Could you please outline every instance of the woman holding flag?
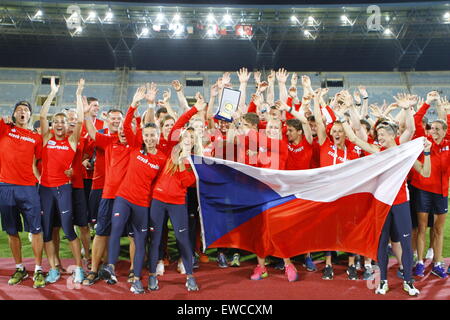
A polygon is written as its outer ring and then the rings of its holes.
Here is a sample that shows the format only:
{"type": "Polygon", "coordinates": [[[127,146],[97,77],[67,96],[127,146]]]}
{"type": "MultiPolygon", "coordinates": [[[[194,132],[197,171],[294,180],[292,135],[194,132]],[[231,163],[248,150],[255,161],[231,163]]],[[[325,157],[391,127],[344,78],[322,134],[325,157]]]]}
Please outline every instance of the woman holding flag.
{"type": "MultiPolygon", "coordinates": [[[[394,241],[400,241],[402,248],[402,264],[404,268],[404,276],[403,289],[411,296],[415,296],[420,294],[419,290],[414,287],[412,276],[412,272],[413,254],[411,244],[412,225],[411,220],[409,204],[409,197],[405,181],[398,193],[388,214],[385,221],[380,238],[378,250],[378,259],[381,275],[381,280],[375,291],[376,294],[386,294],[389,290],[387,278],[388,258],[388,245],[390,237],[394,241]]],[[[337,116],[338,115],[346,134],[351,142],[356,144],[364,150],[370,153],[376,153],[397,146],[397,128],[393,123],[385,121],[378,124],[375,129],[375,139],[380,145],[370,144],[357,137],[344,117],[336,112],[337,116]]],[[[399,138],[400,144],[411,140],[414,133],[414,121],[411,108],[415,103],[415,96],[407,96],[400,99],[396,99],[399,106],[404,109],[406,120],[406,128],[399,138]]],[[[425,177],[430,176],[431,170],[430,153],[431,143],[425,139],[424,158],[424,163],[417,161],[414,164],[414,169],[425,177]]]]}

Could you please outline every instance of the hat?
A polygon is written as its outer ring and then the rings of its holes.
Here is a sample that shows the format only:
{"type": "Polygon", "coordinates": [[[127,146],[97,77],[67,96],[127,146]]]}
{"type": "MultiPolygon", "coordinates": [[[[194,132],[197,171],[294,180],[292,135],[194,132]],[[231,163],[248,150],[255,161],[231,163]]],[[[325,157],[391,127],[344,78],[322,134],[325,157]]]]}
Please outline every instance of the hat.
{"type": "Polygon", "coordinates": [[[27,101],[19,101],[19,102],[15,104],[14,108],[13,113],[14,114],[18,106],[22,105],[28,107],[30,112],[31,113],[32,113],[32,109],[31,104],[27,101]]]}

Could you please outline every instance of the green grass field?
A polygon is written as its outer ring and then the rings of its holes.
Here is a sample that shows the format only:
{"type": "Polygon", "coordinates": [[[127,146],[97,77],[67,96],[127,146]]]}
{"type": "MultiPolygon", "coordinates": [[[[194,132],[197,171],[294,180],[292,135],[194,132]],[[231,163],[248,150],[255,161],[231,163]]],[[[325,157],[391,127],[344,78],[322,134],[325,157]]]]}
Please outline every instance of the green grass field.
{"type": "MultiPolygon", "coordinates": [[[[0,235],[0,257],[11,257],[11,253],[9,247],[7,234],[1,230],[0,235]]],[[[444,257],[450,257],[450,219],[447,217],[445,226],[443,254],[444,257]]],[[[27,233],[22,233],[20,234],[22,241],[22,251],[23,257],[33,257],[31,247],[31,243],[29,242],[27,233]]],[[[169,256],[173,259],[178,258],[178,251],[176,247],[174,236],[172,230],[169,233],[169,256]]],[[[71,258],[72,256],[68,245],[67,240],[63,240],[63,232],[61,231],[61,239],[60,258],[71,258]]],[[[129,260],[128,247],[129,242],[128,238],[121,238],[121,248],[120,259],[129,260]]],[[[215,259],[216,255],[216,249],[207,249],[206,253],[210,256],[211,260],[215,259]]],[[[247,255],[241,258],[243,260],[248,260],[254,258],[256,255],[247,255]]],[[[427,245],[428,247],[429,237],[427,232],[427,245]]]]}

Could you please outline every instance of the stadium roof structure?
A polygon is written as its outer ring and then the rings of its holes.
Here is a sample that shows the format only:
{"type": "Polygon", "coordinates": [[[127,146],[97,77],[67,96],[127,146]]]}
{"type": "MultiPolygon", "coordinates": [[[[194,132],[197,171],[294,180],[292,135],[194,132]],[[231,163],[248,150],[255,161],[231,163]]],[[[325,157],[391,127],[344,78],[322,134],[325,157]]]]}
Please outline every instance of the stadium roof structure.
{"type": "Polygon", "coordinates": [[[274,4],[260,4],[250,1],[204,1],[200,3],[187,4],[181,1],[170,1],[163,4],[137,2],[101,1],[8,1],[0,1],[0,65],[20,67],[51,67],[109,69],[120,67],[160,70],[223,70],[246,66],[250,68],[272,68],[282,66],[292,69],[317,71],[328,70],[350,71],[355,70],[450,70],[450,60],[447,55],[450,49],[450,4],[442,1],[412,2],[371,1],[371,5],[349,0],[344,4],[323,4],[327,1],[278,1],[274,4]]]}

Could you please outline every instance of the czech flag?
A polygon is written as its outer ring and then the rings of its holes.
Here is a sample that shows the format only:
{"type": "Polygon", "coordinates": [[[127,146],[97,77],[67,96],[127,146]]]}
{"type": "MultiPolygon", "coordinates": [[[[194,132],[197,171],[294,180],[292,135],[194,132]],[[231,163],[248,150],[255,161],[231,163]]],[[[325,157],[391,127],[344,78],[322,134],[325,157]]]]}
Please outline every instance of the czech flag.
{"type": "Polygon", "coordinates": [[[379,240],[383,225],[390,208],[407,175],[423,148],[424,138],[419,138],[409,142],[382,152],[333,166],[314,169],[293,171],[258,168],[235,162],[215,158],[192,156],[193,167],[197,178],[197,185],[201,214],[202,235],[204,248],[225,247],[243,249],[264,257],[269,255],[284,258],[292,257],[304,253],[332,250],[356,253],[376,260],[379,240]]]}

